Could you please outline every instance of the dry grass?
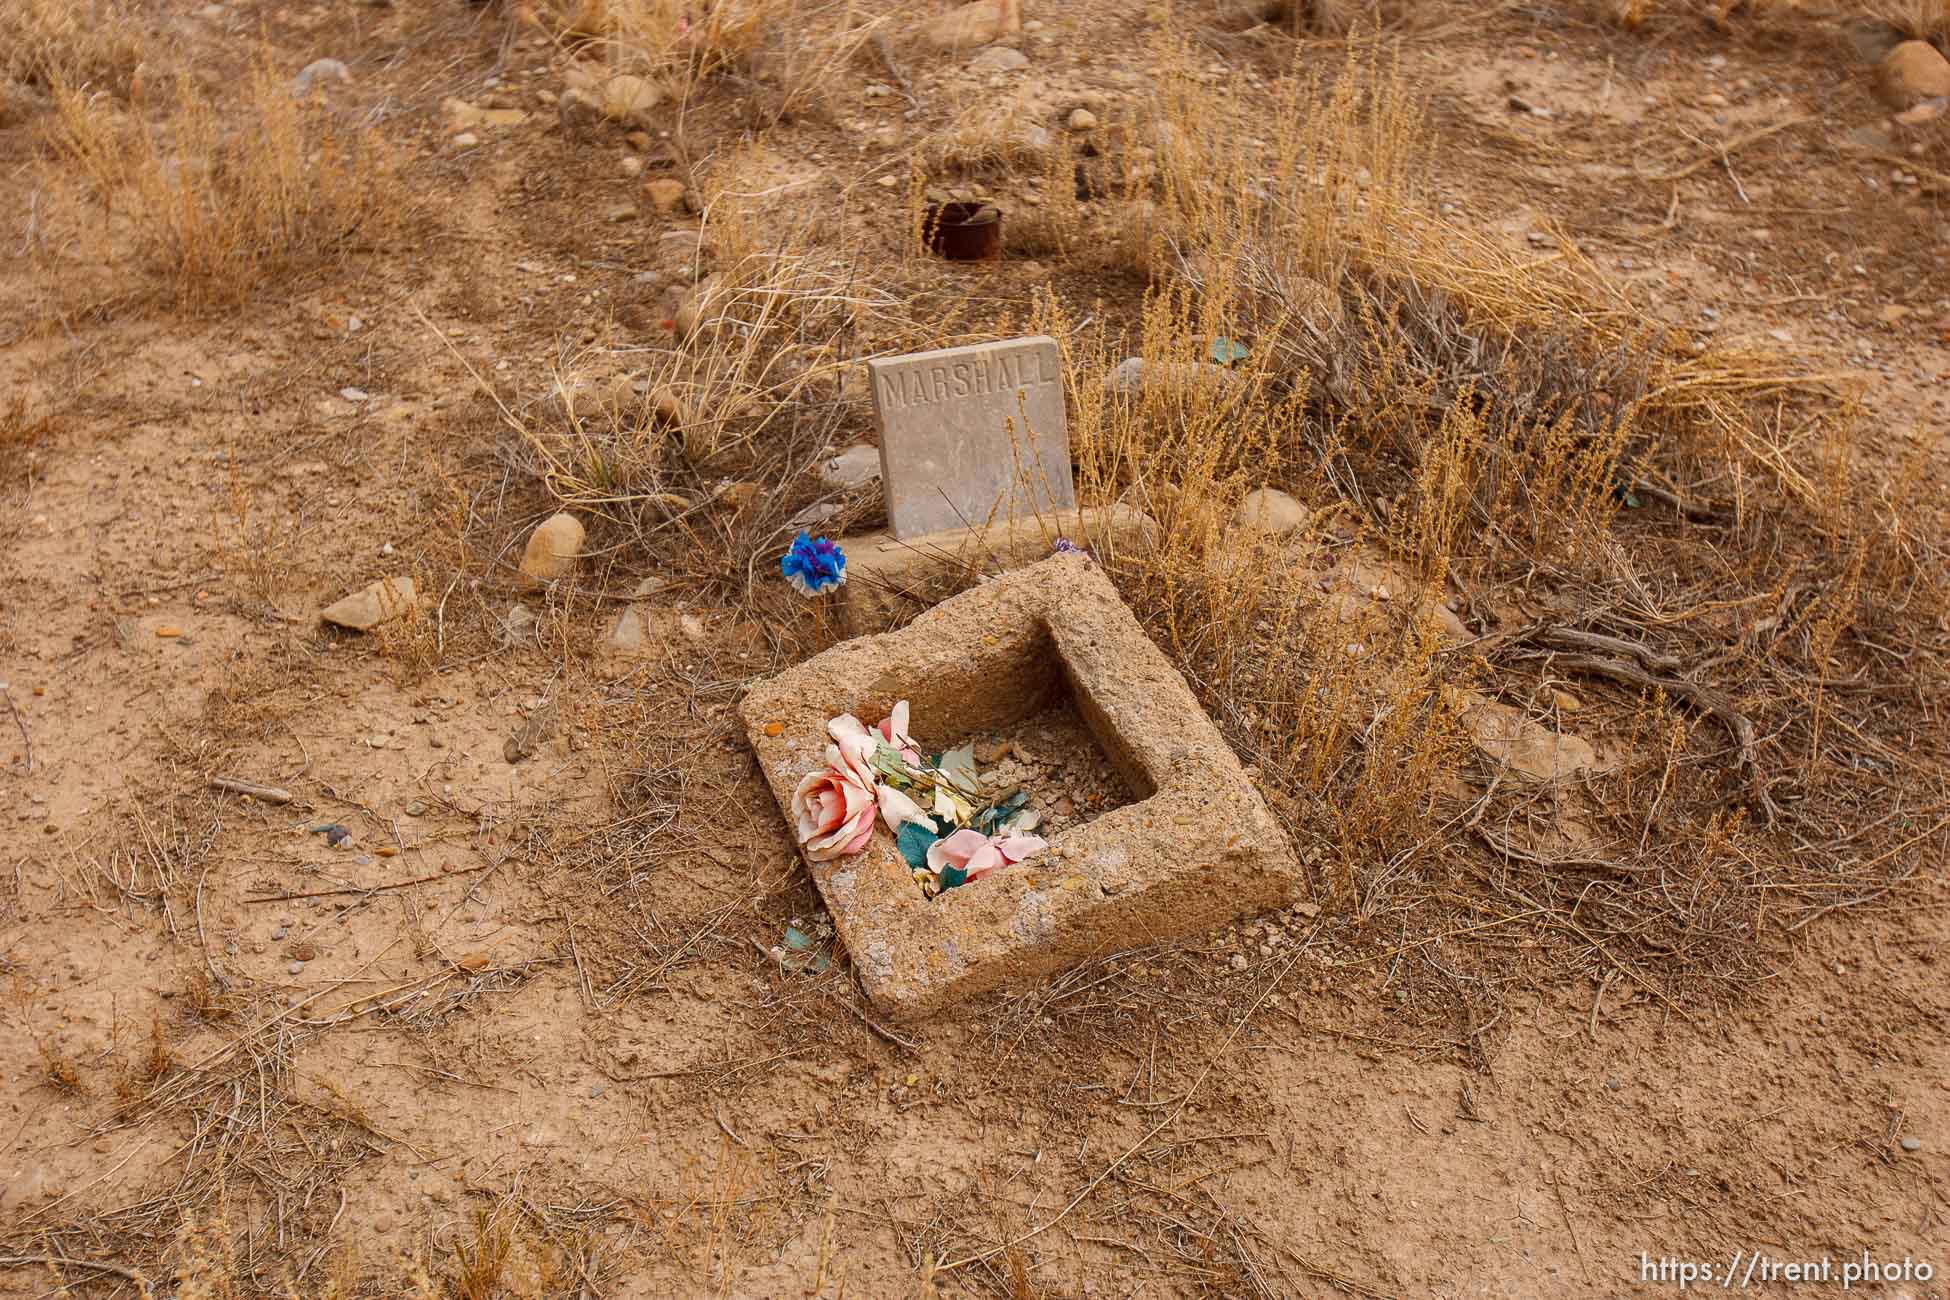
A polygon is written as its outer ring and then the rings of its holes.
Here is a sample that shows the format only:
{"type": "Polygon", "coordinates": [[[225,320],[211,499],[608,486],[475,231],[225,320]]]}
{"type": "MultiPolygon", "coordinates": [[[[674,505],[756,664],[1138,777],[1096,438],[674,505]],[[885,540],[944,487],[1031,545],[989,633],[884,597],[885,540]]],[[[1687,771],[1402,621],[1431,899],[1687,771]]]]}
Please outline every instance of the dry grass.
{"type": "MultiPolygon", "coordinates": [[[[1065,348],[1078,493],[1087,502],[1129,501],[1154,514],[1166,545],[1100,558],[1249,764],[1348,921],[1381,928],[1412,947],[1462,933],[1495,979],[1468,989],[1431,967],[1443,1001],[1481,1008],[1494,982],[1540,965],[1679,992],[1684,979],[1744,978],[1759,968],[1762,938],[1898,886],[1945,830],[1929,798],[1943,756],[1916,750],[1878,704],[1930,681],[1944,654],[1939,542],[1922,526],[1917,472],[1888,478],[1859,461],[1853,414],[1814,379],[1761,354],[1694,354],[1660,334],[1572,248],[1520,253],[1436,219],[1417,190],[1428,169],[1420,109],[1388,69],[1352,61],[1330,84],[1290,77],[1250,96],[1201,81],[1188,50],[1163,47],[1150,113],[1122,126],[1123,154],[1105,163],[1124,202],[1104,218],[1053,202],[1038,237],[1079,264],[1149,277],[1141,303],[1070,302],[1054,291],[975,334],[1048,330],[1065,348]],[[1618,758],[1602,774],[1538,787],[1477,754],[1460,717],[1475,689],[1553,727],[1552,690],[1597,702],[1581,729],[1609,730],[1618,758]],[[1231,515],[1245,492],[1269,483],[1312,506],[1311,526],[1283,541],[1244,545],[1231,515]],[[1214,338],[1249,340],[1250,356],[1223,377],[1198,367],[1214,338]],[[1103,378],[1130,355],[1163,380],[1121,396],[1103,378]],[[1899,815],[1876,821],[1877,781],[1907,781],[1899,815]],[[1439,635],[1439,603],[1464,615],[1473,641],[1439,635]]],[[[831,424],[846,362],[964,340],[953,315],[926,320],[928,268],[914,247],[872,287],[842,277],[845,250],[762,236],[782,202],[751,155],[714,176],[702,261],[720,269],[672,346],[622,399],[551,426],[517,420],[526,467],[563,503],[608,516],[667,571],[770,620],[766,582],[831,424]],[[675,421],[646,416],[636,389],[671,389],[692,405],[675,421]],[[710,486],[719,475],[754,482],[756,498],[735,503],[710,486]]],[[[987,135],[962,141],[954,122],[916,152],[909,212],[940,178],[1029,166],[987,135]]],[[[804,653],[831,633],[783,631],[775,654],[804,653]]]]}
{"type": "Polygon", "coordinates": [[[11,486],[30,477],[39,446],[52,430],[53,420],[47,413],[31,406],[24,395],[17,395],[0,413],[0,486],[11,486]]]}
{"type": "Polygon", "coordinates": [[[677,102],[680,114],[716,83],[753,98],[757,126],[824,111],[827,92],[876,31],[850,4],[830,0],[712,0],[700,5],[674,0],[543,0],[526,11],[528,21],[546,31],[559,46],[609,73],[647,77],[663,99],[677,102]]]}
{"type": "Polygon", "coordinates": [[[1950,5],[1943,0],[1856,0],[1842,5],[1817,5],[1805,0],[1597,0],[1602,16],[1627,28],[1637,28],[1653,18],[1671,14],[1703,16],[1719,27],[1726,28],[1734,18],[1763,19],[1788,15],[1867,21],[1885,25],[1906,39],[1941,40],[1950,35],[1950,5]]]}
{"type": "Polygon", "coordinates": [[[1851,8],[1859,12],[1859,16],[1887,24],[1907,38],[1941,42],[1950,37],[1950,0],[1860,0],[1851,8]]]}
{"type": "Polygon", "coordinates": [[[44,181],[52,193],[81,193],[100,213],[82,232],[106,244],[111,261],[127,255],[152,275],[173,302],[192,307],[236,302],[269,278],[336,262],[385,235],[400,218],[404,201],[395,155],[374,131],[343,120],[321,101],[294,99],[287,81],[261,61],[249,75],[238,102],[220,112],[191,79],[179,78],[164,120],[153,125],[105,96],[71,84],[57,84],[44,181]]]}
{"type": "Polygon", "coordinates": [[[1354,915],[1431,935],[1489,921],[1551,931],[1574,967],[1657,983],[1754,971],[1765,917],[1788,926],[1882,892],[1911,873],[1945,829],[1929,800],[1942,755],[1909,753],[1873,701],[1928,679],[1945,652],[1937,543],[1919,531],[1914,475],[1886,478],[1859,461],[1852,415],[1761,356],[1683,354],[1636,330],[1625,304],[1568,250],[1540,265],[1433,224],[1415,195],[1421,139],[1414,106],[1388,75],[1351,67],[1330,95],[1290,82],[1270,119],[1294,124],[1261,155],[1239,144],[1245,107],[1184,77],[1163,77],[1159,115],[1184,146],[1164,156],[1146,265],[1159,277],[1132,338],[1093,337],[1053,300],[1036,322],[1063,340],[1073,373],[1073,435],[1082,497],[1136,502],[1157,515],[1168,543],[1154,553],[1102,557],[1263,781],[1302,845],[1325,845],[1328,884],[1354,915]],[[1585,792],[1539,793],[1498,776],[1460,742],[1450,687],[1473,680],[1522,705],[1536,669],[1577,663],[1566,684],[1607,695],[1636,740],[1629,758],[1585,792]],[[1242,550],[1229,514],[1245,491],[1268,481],[1314,505],[1314,526],[1287,543],[1242,550]],[[1384,606],[1324,597],[1315,575],[1328,558],[1380,549],[1420,583],[1384,606]],[[1556,626],[1605,633],[1653,658],[1668,680],[1599,656],[1540,656],[1529,638],[1556,626]],[[1894,763],[1913,773],[1908,813],[1870,833],[1873,783],[1862,772],[1894,763]],[[1134,400],[1108,394],[1098,377],[1127,349],[1168,378],[1134,400]],[[1446,649],[1423,611],[1445,597],[1476,616],[1477,644],[1446,649]],[[1251,339],[1253,355],[1225,381],[1193,368],[1216,337],[1251,339]],[[1861,834],[1878,846],[1816,863],[1801,847],[1861,834]],[[1729,747],[1744,722],[1769,739],[1729,747]],[[1687,881],[1682,902],[1651,880],[1687,881]]]}
{"type": "Polygon", "coordinates": [[[12,0],[0,9],[0,78],[15,81],[45,94],[60,86],[79,87],[127,99],[138,86],[146,49],[154,45],[127,6],[112,0],[12,0]]]}

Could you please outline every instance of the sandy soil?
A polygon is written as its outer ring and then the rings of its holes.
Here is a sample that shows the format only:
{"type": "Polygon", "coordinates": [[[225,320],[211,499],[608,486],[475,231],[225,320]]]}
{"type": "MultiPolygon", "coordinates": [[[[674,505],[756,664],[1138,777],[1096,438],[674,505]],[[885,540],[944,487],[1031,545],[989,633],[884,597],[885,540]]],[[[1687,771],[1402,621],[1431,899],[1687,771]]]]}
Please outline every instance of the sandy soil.
{"type": "MultiPolygon", "coordinates": [[[[1483,1025],[1424,1006],[1386,939],[1355,944],[1318,903],[1183,946],[1140,952],[916,1028],[878,1024],[846,970],[783,972],[768,950],[819,906],[729,710],[778,642],[762,616],[673,583],[650,597],[655,654],[622,660],[595,651],[645,561],[599,531],[580,580],[536,595],[512,569],[546,496],[510,468],[498,419],[461,360],[532,396],[564,351],[655,331],[692,217],[650,213],[618,139],[564,140],[550,110],[456,152],[438,104],[510,73],[521,94],[562,86],[558,55],[524,46],[499,9],[241,2],[205,18],[186,2],[155,6],[157,28],[215,67],[260,30],[282,65],[337,56],[354,71],[335,99],[375,109],[413,158],[410,233],[323,276],[271,284],[236,308],[199,316],[138,308],[54,315],[44,260],[0,266],[6,394],[57,414],[0,515],[0,671],[13,712],[0,723],[0,975],[0,1239],[15,1256],[74,1252],[152,1269],[188,1216],[221,1237],[245,1293],[322,1294],[331,1276],[402,1295],[417,1267],[451,1280],[494,1223],[513,1226],[494,1294],[586,1296],[1668,1295],[1677,1280],[1642,1280],[1641,1258],[1903,1260],[1950,1272],[1950,891],[1942,875],[1788,935],[1772,979],[1678,1005],[1628,981],[1536,985],[1483,1025]],[[364,580],[445,565],[467,546],[476,578],[435,592],[449,625],[360,638],[320,627],[316,611],[364,580]],[[531,759],[506,762],[505,740],[543,709],[558,719],[531,759]],[[287,787],[281,807],[207,790],[212,774],[287,787]],[[537,620],[496,643],[516,602],[537,620]]],[[[1861,400],[1893,463],[1921,448],[1940,482],[1946,444],[1950,127],[1864,149],[1862,131],[1892,132],[1848,46],[1814,19],[1716,33],[1687,19],[1626,34],[1555,5],[1457,15],[1403,35],[1397,49],[1440,134],[1435,202],[1513,246],[1551,230],[1698,336],[1774,343],[1810,367],[1868,377],[1861,400]],[[1714,142],[1777,128],[1722,158],[1714,142]]],[[[818,213],[893,231],[901,199],[868,179],[898,162],[907,105],[843,89],[834,118],[771,126],[768,144],[816,181],[818,213]]],[[[1143,25],[1113,4],[1032,4],[1026,80],[1051,107],[1128,97],[1144,77],[1143,25]]],[[[8,241],[20,241],[34,184],[32,125],[6,129],[8,241]]],[[[944,57],[905,69],[928,112],[982,84],[944,57]]],[[[995,300],[1019,300],[1048,272],[1011,259],[980,283],[995,300]]],[[[8,1267],[0,1295],[58,1294],[46,1270],[8,1267]]],[[[136,1294],[127,1278],[70,1271],[74,1294],[136,1294]]],[[[1918,1299],[1950,1293],[1933,1279],[1864,1291],[1918,1299]]],[[[1321,41],[1298,57],[1335,67],[1345,50],[1321,41]]],[[[692,149],[732,146],[730,117],[692,149]]],[[[841,442],[872,426],[857,402],[841,442]]]]}

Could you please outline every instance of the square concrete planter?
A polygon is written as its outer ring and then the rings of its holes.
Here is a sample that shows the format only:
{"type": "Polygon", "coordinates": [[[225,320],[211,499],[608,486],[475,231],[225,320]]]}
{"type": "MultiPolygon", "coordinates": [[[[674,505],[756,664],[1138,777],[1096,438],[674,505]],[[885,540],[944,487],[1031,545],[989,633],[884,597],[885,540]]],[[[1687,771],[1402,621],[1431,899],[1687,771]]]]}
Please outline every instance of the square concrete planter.
{"type": "Polygon", "coordinates": [[[849,631],[859,634],[882,630],[908,620],[972,583],[979,576],[992,576],[1036,562],[1049,554],[1060,537],[1105,556],[1136,549],[1156,534],[1156,524],[1142,512],[1124,505],[1067,509],[1004,519],[903,540],[882,532],[844,539],[848,582],[839,590],[849,631]]]}
{"type": "Polygon", "coordinates": [[[825,763],[827,718],[849,712],[871,726],[908,698],[916,738],[932,751],[1021,722],[1067,697],[1136,800],[1051,838],[1048,851],[979,881],[926,898],[882,825],[861,854],[808,866],[874,1005],[895,1018],[914,1018],[1002,985],[1039,977],[1102,954],[1200,932],[1295,900],[1300,875],[1285,835],[1180,675],[1145,635],[1102,571],[1083,555],[1059,555],[1002,576],[945,602],[896,632],[849,641],[752,689],[740,709],[765,777],[790,825],[792,792],[803,775],[825,763]]]}

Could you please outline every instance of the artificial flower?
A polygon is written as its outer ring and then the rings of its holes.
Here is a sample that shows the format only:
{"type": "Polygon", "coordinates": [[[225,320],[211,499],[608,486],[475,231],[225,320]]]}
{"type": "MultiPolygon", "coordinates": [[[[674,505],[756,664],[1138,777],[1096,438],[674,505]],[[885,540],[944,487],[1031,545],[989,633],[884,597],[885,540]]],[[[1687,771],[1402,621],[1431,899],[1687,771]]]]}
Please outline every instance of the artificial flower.
{"type": "Polygon", "coordinates": [[[1034,835],[1013,835],[987,836],[978,831],[964,828],[956,831],[933,844],[927,851],[927,866],[944,879],[944,886],[951,871],[960,873],[962,880],[974,881],[1005,867],[1014,864],[1047,848],[1047,842],[1034,835]]]}
{"type": "Polygon", "coordinates": [[[781,572],[802,594],[810,596],[846,582],[844,553],[836,543],[824,537],[814,539],[801,530],[780,562],[781,572]]]}
{"type": "Polygon", "coordinates": [[[912,822],[931,823],[928,813],[906,793],[887,783],[881,783],[876,790],[880,814],[889,831],[898,836],[903,826],[912,822]]]}
{"type": "Polygon", "coordinates": [[[793,805],[800,843],[805,845],[809,859],[824,860],[861,852],[871,836],[878,803],[871,758],[879,740],[853,716],[845,713],[828,721],[828,730],[835,743],[827,747],[827,766],[804,777],[794,792],[793,805]]]}
{"type": "Polygon", "coordinates": [[[901,700],[895,704],[888,718],[879,723],[874,730],[892,747],[898,750],[903,760],[912,766],[918,767],[921,761],[918,747],[908,733],[910,709],[908,700],[901,700]]]}
{"type": "Polygon", "coordinates": [[[836,744],[843,762],[859,780],[870,787],[875,784],[874,756],[879,745],[879,737],[851,714],[841,714],[829,720],[828,730],[836,744]]]}
{"type": "Polygon", "coordinates": [[[810,860],[823,861],[862,852],[873,832],[877,803],[872,782],[859,780],[858,774],[847,765],[838,746],[828,746],[828,766],[807,774],[795,789],[792,804],[799,840],[810,860]]]}

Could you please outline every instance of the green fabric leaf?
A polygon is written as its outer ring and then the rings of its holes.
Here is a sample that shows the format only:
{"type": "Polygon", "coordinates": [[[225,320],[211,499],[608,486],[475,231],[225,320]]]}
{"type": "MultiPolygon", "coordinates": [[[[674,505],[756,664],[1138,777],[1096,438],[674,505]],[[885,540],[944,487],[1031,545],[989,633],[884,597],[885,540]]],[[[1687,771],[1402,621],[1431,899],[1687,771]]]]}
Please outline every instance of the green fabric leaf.
{"type": "Polygon", "coordinates": [[[943,891],[964,884],[967,878],[966,869],[950,866],[943,869],[939,875],[940,887],[943,891]]]}
{"type": "Polygon", "coordinates": [[[899,751],[882,739],[878,744],[870,760],[870,766],[878,774],[899,785],[911,784],[913,773],[899,751]]]}
{"type": "Polygon", "coordinates": [[[1029,801],[1028,792],[1018,790],[1001,802],[979,814],[976,819],[975,828],[985,834],[992,835],[1001,833],[1001,828],[1013,821],[1026,807],[1029,801]]]}
{"type": "Polygon", "coordinates": [[[960,792],[967,795],[974,795],[978,788],[972,742],[959,748],[942,753],[937,766],[941,774],[960,792]]]}
{"type": "Polygon", "coordinates": [[[897,848],[910,867],[918,870],[927,868],[927,852],[932,845],[942,838],[941,833],[923,822],[911,821],[903,824],[897,835],[897,848]]]}

